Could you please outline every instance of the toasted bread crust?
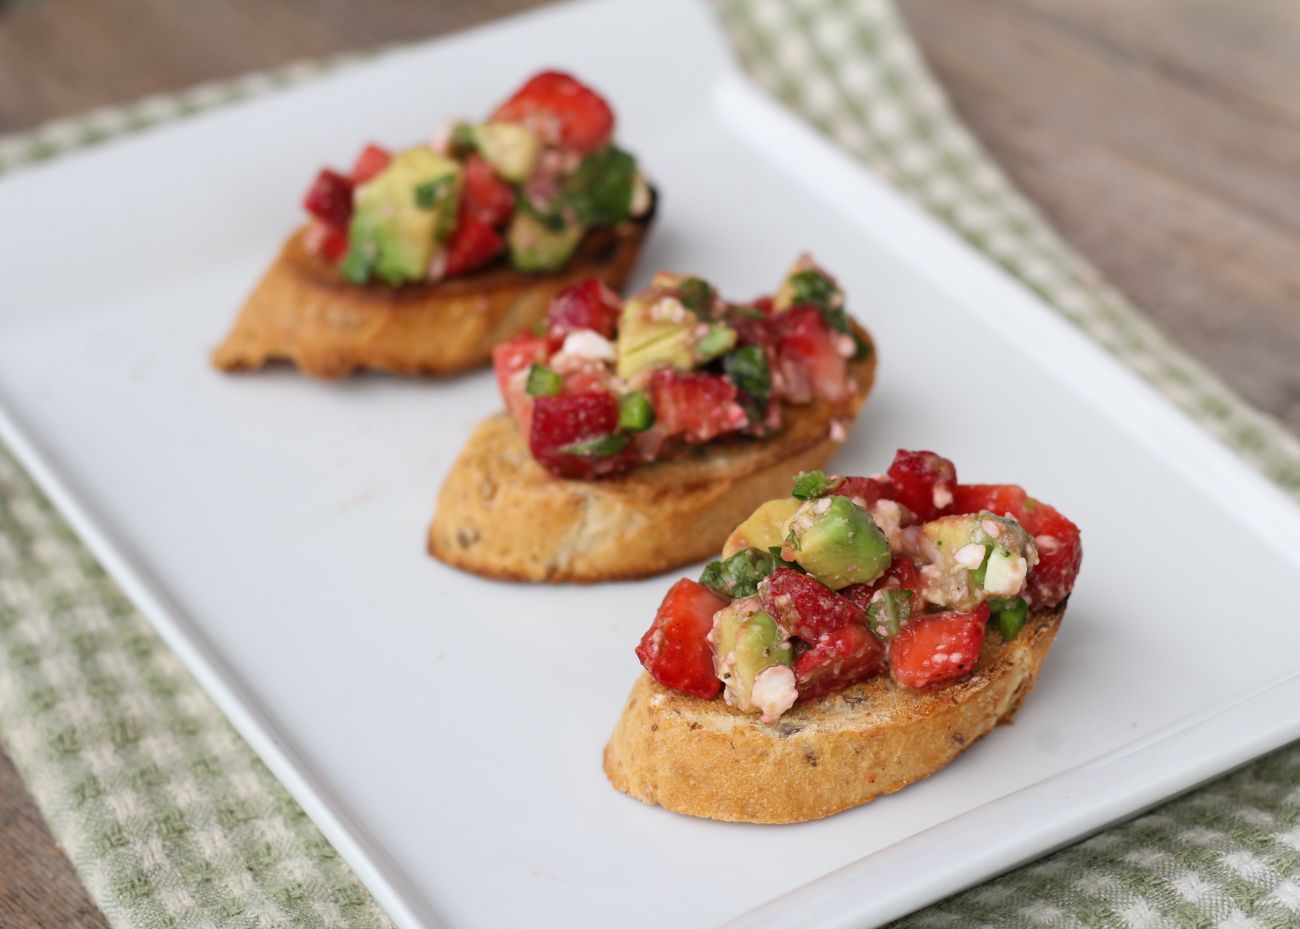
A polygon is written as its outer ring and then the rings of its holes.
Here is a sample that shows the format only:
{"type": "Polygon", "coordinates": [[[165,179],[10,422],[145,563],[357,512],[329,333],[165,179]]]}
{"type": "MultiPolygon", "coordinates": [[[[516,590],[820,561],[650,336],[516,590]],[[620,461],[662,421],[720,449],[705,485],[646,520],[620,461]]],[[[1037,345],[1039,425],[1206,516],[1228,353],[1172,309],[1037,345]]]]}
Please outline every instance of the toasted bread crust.
{"type": "Polygon", "coordinates": [[[720,699],[704,700],[668,690],[643,673],[635,685],[604,753],[604,769],[613,786],[644,802],[689,815],[727,821],[778,824],[819,819],[890,793],[937,771],[998,724],[1010,722],[1032,686],[1066,610],[1064,602],[1053,609],[1034,612],[1019,635],[1008,644],[991,632],[974,672],[965,680],[923,691],[906,690],[883,676],[791,710],[773,727],[729,707],[720,699]]]}
{"type": "Polygon", "coordinates": [[[715,555],[731,530],[763,501],[788,494],[792,475],[801,470],[824,468],[838,444],[830,438],[832,420],[840,420],[847,430],[875,379],[875,347],[850,366],[858,389],[846,404],[787,408],[783,430],[763,440],[739,439],[711,443],[610,478],[587,481],[558,479],[534,461],[513,420],[504,412],[485,420],[471,435],[443,485],[427,540],[428,552],[449,565],[494,579],[584,583],[645,577],[715,555]]]}
{"type": "Polygon", "coordinates": [[[545,316],[550,298],[558,291],[587,277],[597,277],[620,290],[635,263],[650,224],[650,216],[589,232],[565,267],[553,273],[527,274],[499,263],[472,274],[431,284],[357,286],[341,278],[336,269],[308,252],[304,243],[306,227],[298,230],[288,241],[244,305],[226,341],[211,355],[214,366],[230,372],[256,369],[273,360],[291,360],[305,373],[322,378],[338,378],[363,368],[413,375],[446,375],[485,364],[496,345],[531,327],[545,316]]]}

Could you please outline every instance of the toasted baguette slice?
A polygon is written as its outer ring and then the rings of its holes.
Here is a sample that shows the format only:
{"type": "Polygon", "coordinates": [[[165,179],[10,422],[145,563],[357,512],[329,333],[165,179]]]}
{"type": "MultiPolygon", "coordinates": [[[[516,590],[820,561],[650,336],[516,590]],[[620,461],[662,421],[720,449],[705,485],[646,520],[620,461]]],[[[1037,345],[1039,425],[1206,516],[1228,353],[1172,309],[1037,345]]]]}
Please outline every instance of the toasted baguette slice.
{"type": "Polygon", "coordinates": [[[292,361],[305,373],[322,378],[338,378],[363,368],[413,375],[444,375],[486,364],[494,346],[526,330],[545,317],[550,298],[561,289],[588,277],[597,277],[616,290],[621,289],[638,256],[651,221],[651,215],[589,232],[564,267],[553,273],[529,274],[498,264],[472,274],[434,283],[393,287],[381,284],[357,286],[341,278],[336,269],[310,253],[304,245],[305,227],[293,235],[245,303],[229,336],[211,357],[218,369],[233,371],[256,369],[275,359],[292,361]]]}
{"type": "Polygon", "coordinates": [[[586,481],[556,478],[535,462],[513,419],[503,412],[486,420],[472,434],[445,480],[427,539],[429,553],[449,565],[494,579],[583,583],[645,577],[715,555],[732,529],[763,501],[788,494],[792,475],[803,470],[824,468],[839,443],[832,438],[832,421],[840,421],[846,432],[874,381],[876,354],[864,330],[857,332],[870,349],[850,366],[858,390],[846,403],[787,407],[782,431],[763,439],[738,438],[708,444],[610,478],[586,481]]]}
{"type": "Polygon", "coordinates": [[[1007,644],[995,633],[989,634],[980,659],[969,678],[920,692],[898,687],[886,674],[824,698],[797,705],[774,726],[728,707],[722,699],[704,700],[664,688],[644,673],[636,683],[604,753],[604,769],[613,786],[644,802],[689,815],[727,821],[776,824],[814,820],[859,805],[933,774],[1000,723],[1010,723],[1033,684],[1064,615],[1065,602],[1053,609],[1033,612],[1018,636],[1007,644]]]}

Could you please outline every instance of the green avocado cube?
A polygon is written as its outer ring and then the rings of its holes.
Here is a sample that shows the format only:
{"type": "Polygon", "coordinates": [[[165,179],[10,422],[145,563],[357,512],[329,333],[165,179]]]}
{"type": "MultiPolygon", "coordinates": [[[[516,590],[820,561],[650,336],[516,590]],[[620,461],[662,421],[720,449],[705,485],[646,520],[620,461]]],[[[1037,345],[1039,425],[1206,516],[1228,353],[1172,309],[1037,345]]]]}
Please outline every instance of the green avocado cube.
{"type": "Polygon", "coordinates": [[[844,496],[829,496],[810,500],[802,504],[791,519],[782,557],[797,563],[818,580],[834,591],[856,583],[870,583],[878,579],[889,567],[892,557],[888,542],[868,512],[844,496]]]}

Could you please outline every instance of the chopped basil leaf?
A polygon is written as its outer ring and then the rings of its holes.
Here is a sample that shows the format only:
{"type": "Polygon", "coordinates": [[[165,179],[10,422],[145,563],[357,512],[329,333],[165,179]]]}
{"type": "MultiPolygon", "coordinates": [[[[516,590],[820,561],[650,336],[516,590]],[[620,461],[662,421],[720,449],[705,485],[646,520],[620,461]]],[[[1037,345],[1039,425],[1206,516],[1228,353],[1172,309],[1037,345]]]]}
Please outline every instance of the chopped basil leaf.
{"type": "Polygon", "coordinates": [[[887,589],[879,592],[878,597],[867,608],[868,627],[879,636],[888,639],[898,635],[903,625],[911,616],[912,591],[903,589],[887,589]]]}
{"type": "Polygon", "coordinates": [[[740,403],[751,423],[762,421],[766,414],[768,401],[771,394],[771,374],[763,347],[756,345],[745,345],[730,351],[723,359],[723,370],[741,392],[740,403]]]}
{"type": "Polygon", "coordinates": [[[630,431],[639,432],[650,428],[656,419],[653,407],[646,393],[638,390],[619,397],[619,428],[630,431]]]}
{"type": "Polygon", "coordinates": [[[985,546],[985,554],[979,567],[970,572],[971,587],[982,589],[985,583],[992,547],[986,544],[985,546]]]}
{"type": "Polygon", "coordinates": [[[792,296],[792,305],[814,305],[821,311],[828,326],[837,331],[849,332],[847,316],[843,307],[843,296],[837,285],[826,275],[816,270],[805,270],[794,273],[789,279],[792,296]]]}
{"type": "Polygon", "coordinates": [[[782,546],[771,546],[768,550],[771,555],[777,560],[777,566],[786,568],[797,571],[798,573],[805,574],[809,573],[803,567],[796,562],[785,561],[781,554],[782,550],[782,546]]]}
{"type": "Polygon", "coordinates": [[[528,395],[533,397],[548,396],[555,396],[561,393],[563,386],[563,379],[560,374],[540,364],[534,363],[529,370],[526,383],[526,391],[528,395]]]}
{"type": "Polygon", "coordinates": [[[421,209],[430,210],[434,208],[444,193],[454,182],[454,175],[448,174],[437,179],[418,185],[414,189],[414,197],[416,205],[421,209]]]}
{"type": "Polygon", "coordinates": [[[757,591],[759,582],[781,566],[780,558],[756,548],[748,548],[734,554],[725,560],[711,562],[703,571],[699,582],[722,596],[736,598],[754,595],[757,591]]]}
{"type": "Polygon", "coordinates": [[[792,496],[801,500],[807,500],[827,495],[837,488],[843,482],[839,477],[828,478],[823,471],[815,470],[800,473],[796,475],[792,496]]]}
{"type": "Polygon", "coordinates": [[[690,277],[682,281],[678,286],[680,302],[688,309],[702,317],[711,316],[716,294],[715,289],[707,282],[700,278],[690,277]]]}
{"type": "Polygon", "coordinates": [[[624,450],[631,440],[626,433],[616,432],[614,433],[565,446],[559,449],[559,453],[581,457],[609,457],[617,454],[624,450]]]}
{"type": "Polygon", "coordinates": [[[576,170],[565,183],[562,197],[573,210],[579,221],[586,226],[612,225],[626,218],[630,212],[636,175],[636,163],[631,155],[611,145],[607,145],[585,157],[576,170]]]}

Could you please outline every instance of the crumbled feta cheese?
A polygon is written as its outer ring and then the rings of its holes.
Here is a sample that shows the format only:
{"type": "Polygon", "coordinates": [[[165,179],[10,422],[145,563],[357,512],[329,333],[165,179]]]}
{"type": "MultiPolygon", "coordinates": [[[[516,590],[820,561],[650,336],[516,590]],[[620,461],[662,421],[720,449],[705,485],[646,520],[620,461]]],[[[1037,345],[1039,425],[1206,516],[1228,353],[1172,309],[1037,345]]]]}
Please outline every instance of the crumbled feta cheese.
{"type": "Polygon", "coordinates": [[[794,673],[790,667],[783,665],[775,665],[764,670],[758,674],[751,689],[750,703],[761,711],[763,723],[773,724],[793,705],[798,696],[794,673]]]}
{"type": "Polygon", "coordinates": [[[448,254],[445,249],[438,249],[433,252],[428,265],[425,278],[429,281],[437,281],[444,277],[446,269],[448,254]]]}
{"type": "Polygon", "coordinates": [[[983,531],[992,538],[998,538],[1002,533],[1003,529],[1002,525],[995,521],[986,519],[981,521],[980,525],[983,531]]]}
{"type": "Polygon", "coordinates": [[[857,353],[857,346],[853,337],[848,334],[838,334],[835,338],[834,346],[838,355],[846,359],[851,358],[857,353]]]}
{"type": "Polygon", "coordinates": [[[970,570],[977,570],[982,563],[987,552],[984,546],[978,543],[970,543],[963,546],[954,553],[954,558],[957,563],[970,570]]]}
{"type": "Polygon", "coordinates": [[[945,484],[941,483],[937,483],[934,487],[932,497],[934,506],[938,509],[944,509],[953,503],[954,497],[949,487],[945,484]]]}
{"type": "Polygon", "coordinates": [[[613,343],[591,329],[578,329],[567,334],[561,350],[563,354],[589,361],[602,361],[613,362],[616,357],[613,343]]]}
{"type": "Polygon", "coordinates": [[[987,592],[996,596],[1008,597],[1018,594],[1022,588],[1027,574],[1029,565],[1025,558],[1005,550],[998,549],[990,555],[984,583],[984,588],[987,592]]]}
{"type": "Polygon", "coordinates": [[[648,308],[647,315],[651,321],[656,322],[680,323],[685,320],[688,312],[684,305],[674,297],[666,296],[659,299],[648,308]]]}
{"type": "Polygon", "coordinates": [[[443,155],[449,154],[451,146],[451,138],[458,121],[454,120],[445,120],[438,124],[427,142],[428,147],[436,153],[443,155]]]}
{"type": "Polygon", "coordinates": [[[632,196],[629,207],[630,216],[640,217],[649,211],[652,200],[651,190],[649,184],[641,174],[637,173],[634,179],[632,196]]]}

